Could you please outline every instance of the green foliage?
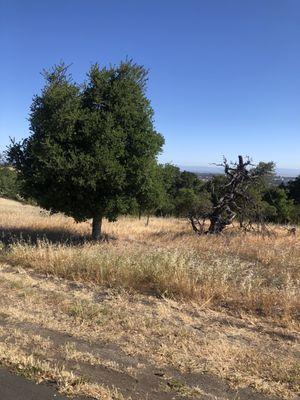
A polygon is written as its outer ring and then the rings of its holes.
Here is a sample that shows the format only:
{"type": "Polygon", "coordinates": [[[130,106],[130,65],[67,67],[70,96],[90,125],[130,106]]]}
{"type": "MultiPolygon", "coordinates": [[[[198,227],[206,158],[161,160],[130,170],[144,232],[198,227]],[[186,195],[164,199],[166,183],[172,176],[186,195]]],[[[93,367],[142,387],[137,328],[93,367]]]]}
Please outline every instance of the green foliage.
{"type": "Polygon", "coordinates": [[[200,180],[196,174],[188,171],[183,171],[182,173],[181,171],[177,184],[177,189],[179,190],[184,188],[193,190],[196,193],[200,193],[203,187],[203,182],[200,180]]]}
{"type": "Polygon", "coordinates": [[[181,188],[178,192],[176,199],[176,212],[178,216],[189,218],[193,217],[199,219],[204,219],[208,217],[212,211],[212,203],[210,194],[205,190],[197,194],[193,189],[189,188],[181,188]]]}
{"type": "MultiPolygon", "coordinates": [[[[289,200],[286,193],[284,189],[278,187],[274,187],[267,190],[264,195],[264,199],[273,209],[271,214],[266,213],[266,219],[272,222],[281,223],[285,223],[290,222],[293,211],[293,201],[289,200]]],[[[269,210],[270,212],[270,207],[269,210]]]]}
{"type": "Polygon", "coordinates": [[[0,197],[4,197],[12,199],[19,199],[20,187],[19,181],[18,180],[16,171],[14,169],[7,166],[1,165],[0,168],[0,197]]]}
{"type": "Polygon", "coordinates": [[[167,202],[167,196],[164,185],[162,173],[162,166],[158,165],[153,162],[145,172],[145,176],[142,180],[139,190],[136,197],[138,205],[138,211],[140,216],[143,213],[147,213],[147,215],[155,213],[157,209],[164,207],[167,202]]]}
{"type": "Polygon", "coordinates": [[[34,97],[30,115],[30,125],[31,135],[21,143],[13,143],[8,154],[24,183],[23,192],[36,200],[38,204],[47,209],[63,212],[79,221],[90,218],[99,219],[106,217],[112,221],[120,214],[127,213],[138,200],[141,187],[147,191],[148,173],[164,143],[162,136],[155,131],[153,125],[153,111],[145,94],[147,71],[131,61],[125,61],[116,66],[101,68],[96,64],[92,66],[88,74],[87,82],[81,86],[74,83],[68,74],[66,66],[62,64],[44,73],[46,83],[42,93],[34,97]]]}
{"type": "Polygon", "coordinates": [[[294,209],[293,201],[289,200],[286,191],[282,188],[275,185],[275,164],[272,162],[260,162],[256,167],[252,168],[250,173],[257,178],[244,188],[244,193],[247,196],[241,197],[241,202],[239,204],[240,209],[237,211],[240,222],[245,221],[261,222],[263,221],[277,223],[282,223],[293,222],[294,209]]]}
{"type": "Polygon", "coordinates": [[[247,184],[242,186],[240,190],[240,195],[236,198],[237,209],[236,207],[237,216],[241,226],[250,221],[253,222],[263,222],[266,218],[276,214],[275,208],[263,199],[266,191],[274,186],[275,168],[275,164],[272,162],[260,162],[257,166],[251,168],[249,172],[251,176],[256,178],[252,181],[250,180],[247,184]]]}
{"type": "Polygon", "coordinates": [[[253,167],[251,170],[251,174],[257,176],[256,183],[255,181],[255,186],[260,186],[261,188],[265,188],[269,187],[274,186],[274,180],[276,175],[275,168],[276,166],[274,162],[259,162],[257,166],[253,167]]]}
{"type": "Polygon", "coordinates": [[[156,214],[165,216],[170,215],[175,215],[175,199],[177,194],[178,188],[178,184],[180,177],[181,172],[179,168],[171,164],[165,164],[159,166],[160,170],[160,174],[163,184],[165,194],[163,203],[156,214]]]}
{"type": "Polygon", "coordinates": [[[293,200],[296,204],[300,204],[300,176],[299,176],[294,180],[289,182],[287,186],[288,194],[289,198],[293,200]]]}
{"type": "Polygon", "coordinates": [[[300,224],[300,203],[298,204],[294,204],[294,205],[291,210],[290,215],[290,219],[292,223],[296,224],[300,224]]]}
{"type": "Polygon", "coordinates": [[[164,189],[163,201],[161,206],[158,212],[159,215],[180,215],[182,211],[178,210],[178,204],[180,203],[182,195],[181,189],[189,189],[189,193],[199,194],[202,190],[203,186],[203,182],[198,178],[196,174],[186,171],[181,172],[179,168],[171,164],[165,164],[159,166],[160,170],[160,178],[162,181],[164,189]]]}

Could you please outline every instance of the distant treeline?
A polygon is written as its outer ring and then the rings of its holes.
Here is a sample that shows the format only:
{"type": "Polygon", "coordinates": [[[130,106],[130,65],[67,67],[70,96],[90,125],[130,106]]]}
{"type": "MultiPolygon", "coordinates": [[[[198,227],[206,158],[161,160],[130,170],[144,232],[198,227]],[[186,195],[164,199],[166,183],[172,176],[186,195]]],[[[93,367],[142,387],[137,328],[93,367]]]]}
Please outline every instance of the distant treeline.
{"type": "MultiPolygon", "coordinates": [[[[221,198],[223,189],[228,181],[228,176],[219,174],[213,175],[208,179],[202,180],[194,173],[186,171],[182,171],[176,166],[169,164],[157,165],[156,180],[152,182],[152,197],[145,197],[149,201],[140,203],[140,214],[154,214],[158,216],[165,216],[188,217],[193,214],[199,217],[204,217],[208,215],[213,206],[213,197],[221,198]]],[[[247,193],[247,201],[245,205],[241,204],[236,204],[236,217],[242,225],[242,220],[252,219],[252,221],[261,221],[284,224],[289,223],[300,224],[300,176],[286,184],[282,183],[278,186],[278,180],[276,179],[275,164],[271,162],[269,163],[260,162],[258,165],[252,168],[252,173],[260,173],[260,178],[244,187],[247,193]]],[[[242,201],[242,195],[239,201],[237,196],[237,203],[242,201]]]]}
{"type": "MultiPolygon", "coordinates": [[[[154,215],[164,217],[174,216],[179,217],[188,217],[192,209],[198,208],[198,214],[205,213],[210,209],[213,192],[219,191],[226,181],[226,176],[221,174],[211,175],[210,179],[203,180],[195,173],[187,171],[181,171],[178,167],[170,164],[153,165],[153,170],[145,187],[147,194],[142,192],[139,200],[134,203],[129,214],[141,217],[154,215]]],[[[286,184],[282,183],[279,186],[274,170],[274,164],[260,162],[256,168],[264,169],[263,178],[252,187],[248,189],[251,194],[251,200],[248,205],[248,213],[253,212],[253,204],[257,214],[254,219],[262,218],[267,222],[300,224],[300,176],[286,184]]],[[[17,172],[4,161],[4,157],[1,157],[0,172],[0,196],[16,200],[33,201],[22,197],[22,184],[18,179],[17,172]]],[[[237,219],[246,218],[238,213],[237,219]]]]}

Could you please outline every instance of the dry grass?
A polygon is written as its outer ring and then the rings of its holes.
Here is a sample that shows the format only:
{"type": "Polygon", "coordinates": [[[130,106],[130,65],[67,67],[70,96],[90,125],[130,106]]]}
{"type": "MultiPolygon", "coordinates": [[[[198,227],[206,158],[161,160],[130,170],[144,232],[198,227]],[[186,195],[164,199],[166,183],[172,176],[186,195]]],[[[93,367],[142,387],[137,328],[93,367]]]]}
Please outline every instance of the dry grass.
{"type": "Polygon", "coordinates": [[[49,277],[36,275],[29,271],[2,265],[0,272],[0,284],[2,296],[0,304],[0,319],[4,325],[0,331],[2,363],[38,381],[45,379],[55,381],[62,392],[72,394],[88,394],[97,399],[118,399],[123,395],[113,387],[109,388],[101,373],[104,369],[114,376],[116,387],[120,376],[125,376],[130,385],[146,374],[150,375],[155,371],[163,371],[163,378],[173,390],[186,393],[195,393],[201,389],[184,381],[186,374],[213,374],[228,381],[233,388],[254,387],[257,391],[292,400],[299,389],[299,335],[295,332],[251,318],[238,319],[212,310],[204,310],[195,304],[179,303],[173,300],[150,298],[144,295],[131,295],[125,292],[101,291],[95,286],[78,285],[49,277]],[[180,380],[176,371],[180,372],[180,380]]]}
{"type": "Polygon", "coordinates": [[[90,230],[90,223],[76,224],[70,219],[60,215],[50,216],[37,208],[29,206],[22,206],[17,203],[1,200],[3,205],[3,214],[1,227],[7,238],[11,231],[27,232],[31,237],[38,232],[40,239],[35,247],[28,242],[28,237],[14,244],[2,251],[1,258],[3,262],[32,268],[40,272],[52,274],[64,278],[80,281],[85,281],[117,288],[121,287],[173,298],[185,299],[207,304],[211,307],[224,307],[235,313],[245,312],[279,320],[283,323],[293,325],[298,323],[300,306],[299,290],[300,274],[300,242],[298,237],[288,237],[285,230],[279,231],[277,237],[264,238],[253,234],[237,234],[233,232],[217,237],[210,236],[198,237],[193,234],[186,222],[181,220],[152,218],[149,228],[141,221],[131,218],[123,218],[115,224],[104,223],[104,232],[113,238],[109,243],[93,244],[88,242],[74,246],[64,242],[70,238],[87,237],[90,230]],[[49,232],[57,236],[57,240],[50,241],[42,234],[49,236],[49,232]]]}
{"type": "MultiPolygon", "coordinates": [[[[293,400],[300,389],[299,340],[299,316],[300,244],[299,237],[287,237],[285,231],[278,229],[277,237],[269,238],[231,233],[218,237],[195,237],[185,221],[172,219],[152,219],[148,228],[143,220],[124,218],[113,224],[104,223],[104,232],[116,239],[97,244],[76,242],[80,236],[88,236],[90,223],[77,224],[61,215],[50,216],[37,208],[0,199],[2,237],[5,243],[1,251],[0,286],[2,296],[0,300],[0,362],[39,381],[43,379],[55,381],[61,391],[70,394],[85,394],[97,399],[119,399],[129,394],[120,377],[125,376],[131,387],[146,378],[155,389],[149,399],[169,399],[177,395],[188,398],[201,398],[205,394],[217,399],[237,398],[233,393],[219,397],[217,393],[207,393],[206,385],[198,387],[199,376],[210,374],[228,382],[232,388],[253,388],[258,392],[293,400]],[[159,379],[158,388],[152,379],[159,379]],[[161,379],[154,374],[158,369],[161,379]],[[189,377],[196,375],[195,382],[189,377]]],[[[148,398],[131,390],[134,399],[148,398]]]]}

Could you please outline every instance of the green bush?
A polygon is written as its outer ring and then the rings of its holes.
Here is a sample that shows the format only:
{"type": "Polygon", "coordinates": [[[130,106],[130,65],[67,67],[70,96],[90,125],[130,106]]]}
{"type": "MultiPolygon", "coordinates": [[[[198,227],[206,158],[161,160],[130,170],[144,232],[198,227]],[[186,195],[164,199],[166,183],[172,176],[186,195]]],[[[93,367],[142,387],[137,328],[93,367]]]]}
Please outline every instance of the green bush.
{"type": "Polygon", "coordinates": [[[16,171],[12,168],[7,166],[0,166],[0,197],[4,197],[12,199],[19,199],[20,185],[18,180],[16,171]]]}

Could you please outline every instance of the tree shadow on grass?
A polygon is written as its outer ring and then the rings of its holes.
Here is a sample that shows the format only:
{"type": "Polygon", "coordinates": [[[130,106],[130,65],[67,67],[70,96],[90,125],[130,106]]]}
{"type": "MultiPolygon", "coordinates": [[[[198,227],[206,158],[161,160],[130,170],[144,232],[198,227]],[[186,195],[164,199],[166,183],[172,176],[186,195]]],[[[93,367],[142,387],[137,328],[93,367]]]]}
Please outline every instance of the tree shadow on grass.
{"type": "MultiPolygon", "coordinates": [[[[19,228],[10,228],[4,227],[0,225],[0,241],[6,246],[18,243],[22,244],[35,245],[39,243],[44,242],[49,244],[60,245],[58,244],[72,246],[81,245],[88,242],[94,242],[90,235],[83,235],[77,234],[67,229],[47,229],[19,228]]],[[[99,242],[107,242],[115,239],[115,238],[105,234],[104,233],[99,242]]]]}

